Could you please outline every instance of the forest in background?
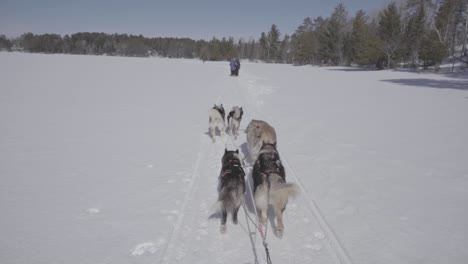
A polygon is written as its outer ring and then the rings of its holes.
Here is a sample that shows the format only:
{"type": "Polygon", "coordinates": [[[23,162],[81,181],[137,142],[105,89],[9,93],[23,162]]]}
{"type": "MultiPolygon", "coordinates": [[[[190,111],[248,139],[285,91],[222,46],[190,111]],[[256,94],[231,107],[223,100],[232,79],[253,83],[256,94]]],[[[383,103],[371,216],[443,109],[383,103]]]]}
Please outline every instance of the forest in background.
{"type": "Polygon", "coordinates": [[[244,60],[301,65],[356,65],[378,69],[401,67],[418,68],[436,68],[448,57],[454,63],[460,63],[468,67],[467,39],[468,35],[468,0],[408,0],[402,3],[391,3],[371,18],[363,9],[350,16],[344,4],[338,4],[329,17],[306,17],[292,34],[282,33],[276,24],[264,32],[260,33],[258,39],[240,39],[236,40],[232,37],[214,38],[210,40],[195,40],[188,38],[155,37],[150,38],[140,35],[114,34],[90,32],[81,32],[69,35],[26,33],[17,38],[10,39],[0,34],[0,50],[19,51],[38,53],[53,53],[143,57],[154,56],[177,58],[198,58],[204,61],[219,61],[237,57],[244,60]]]}

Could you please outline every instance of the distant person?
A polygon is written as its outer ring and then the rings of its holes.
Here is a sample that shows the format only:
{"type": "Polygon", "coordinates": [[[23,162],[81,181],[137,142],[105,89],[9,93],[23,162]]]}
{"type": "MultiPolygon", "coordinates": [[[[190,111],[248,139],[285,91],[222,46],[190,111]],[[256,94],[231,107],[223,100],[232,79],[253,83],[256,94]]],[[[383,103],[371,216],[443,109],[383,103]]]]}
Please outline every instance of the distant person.
{"type": "Polygon", "coordinates": [[[235,76],[238,76],[239,74],[240,64],[240,60],[237,58],[235,58],[235,67],[236,65],[235,70],[235,76]]]}
{"type": "Polygon", "coordinates": [[[231,76],[235,76],[236,70],[236,62],[234,57],[232,60],[231,58],[230,64],[231,76]]]}

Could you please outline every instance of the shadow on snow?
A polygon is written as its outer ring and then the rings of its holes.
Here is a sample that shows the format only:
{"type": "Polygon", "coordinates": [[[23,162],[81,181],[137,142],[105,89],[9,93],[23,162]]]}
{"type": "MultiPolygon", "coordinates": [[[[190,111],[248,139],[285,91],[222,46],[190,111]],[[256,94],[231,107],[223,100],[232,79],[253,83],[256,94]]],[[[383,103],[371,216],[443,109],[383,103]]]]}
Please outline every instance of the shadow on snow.
{"type": "Polygon", "coordinates": [[[414,86],[428,88],[449,89],[464,90],[468,90],[468,81],[452,80],[443,80],[427,79],[414,78],[410,79],[392,79],[382,80],[380,81],[410,86],[414,86]]]}

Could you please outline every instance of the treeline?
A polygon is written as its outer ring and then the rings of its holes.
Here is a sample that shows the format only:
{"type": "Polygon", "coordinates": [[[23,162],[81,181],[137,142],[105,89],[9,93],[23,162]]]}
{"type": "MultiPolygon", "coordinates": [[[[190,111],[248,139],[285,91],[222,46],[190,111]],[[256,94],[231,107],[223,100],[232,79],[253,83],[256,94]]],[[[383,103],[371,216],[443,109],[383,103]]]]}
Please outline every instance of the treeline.
{"type": "Polygon", "coordinates": [[[330,17],[305,18],[303,22],[291,36],[286,35],[282,42],[277,39],[274,26],[268,34],[262,33],[260,43],[263,37],[267,40],[263,46],[263,57],[268,61],[293,63],[297,65],[311,64],[316,65],[357,65],[381,68],[392,68],[397,66],[410,67],[423,67],[438,66],[444,59],[451,57],[453,62],[457,61],[468,64],[467,48],[468,26],[468,0],[409,0],[398,6],[394,1],[371,18],[365,11],[359,9],[353,17],[349,17],[347,10],[343,4],[337,5],[330,17]]]}
{"type": "Polygon", "coordinates": [[[176,39],[178,38],[146,38],[141,35],[137,36],[133,35],[79,32],[75,34],[62,36],[55,34],[44,34],[38,35],[31,33],[27,33],[15,40],[10,41],[11,45],[16,44],[16,46],[29,52],[50,53],[84,54],[97,55],[124,56],[133,56],[144,57],[154,55],[192,58],[196,53],[197,46],[196,41],[186,38],[176,39]]]}
{"type": "Polygon", "coordinates": [[[289,63],[297,65],[358,65],[376,68],[392,68],[397,66],[416,67],[425,67],[436,66],[450,56],[454,62],[459,61],[468,64],[467,47],[468,25],[468,0],[408,0],[402,4],[391,3],[384,9],[372,16],[367,15],[365,11],[360,10],[350,17],[344,4],[337,5],[330,17],[305,18],[302,24],[290,35],[283,35],[274,23],[267,32],[262,32],[258,39],[236,40],[232,37],[219,39],[215,38],[208,41],[185,38],[152,38],[123,34],[89,33],[85,32],[62,36],[55,34],[46,34],[38,35],[27,33],[16,39],[9,40],[4,35],[0,36],[0,49],[22,49],[29,52],[83,54],[122,56],[156,56],[182,58],[198,58],[204,60],[225,60],[235,57],[256,61],[260,60],[271,63],[289,63]]]}

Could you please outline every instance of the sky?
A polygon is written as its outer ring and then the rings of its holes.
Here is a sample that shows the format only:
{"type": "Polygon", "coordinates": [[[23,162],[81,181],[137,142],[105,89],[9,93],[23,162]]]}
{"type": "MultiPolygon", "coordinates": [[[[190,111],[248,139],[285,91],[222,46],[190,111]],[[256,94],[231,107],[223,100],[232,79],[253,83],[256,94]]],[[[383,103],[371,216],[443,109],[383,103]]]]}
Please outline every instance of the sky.
{"type": "Polygon", "coordinates": [[[0,0],[0,34],[4,34],[8,37],[17,37],[26,32],[31,32],[36,34],[53,33],[64,35],[79,32],[94,32],[140,34],[149,37],[188,37],[194,39],[206,39],[226,37],[242,38],[246,39],[259,37],[261,32],[268,32],[272,24],[276,24],[282,34],[291,34],[302,22],[305,17],[330,16],[335,6],[342,1],[345,5],[351,17],[359,9],[371,12],[384,8],[389,0],[331,0],[327,1],[319,0],[239,0],[235,1],[213,0],[114,0],[0,0]]]}

